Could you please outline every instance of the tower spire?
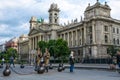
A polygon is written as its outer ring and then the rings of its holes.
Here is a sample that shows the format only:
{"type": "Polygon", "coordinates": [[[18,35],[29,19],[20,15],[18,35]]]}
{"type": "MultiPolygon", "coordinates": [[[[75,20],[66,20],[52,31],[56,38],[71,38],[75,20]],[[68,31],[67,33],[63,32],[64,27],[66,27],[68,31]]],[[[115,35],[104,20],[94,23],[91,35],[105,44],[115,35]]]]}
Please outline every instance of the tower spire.
{"type": "Polygon", "coordinates": [[[49,15],[49,24],[59,24],[59,13],[60,11],[58,7],[57,8],[57,4],[53,3],[52,3],[49,10],[48,9],[49,15]]]}

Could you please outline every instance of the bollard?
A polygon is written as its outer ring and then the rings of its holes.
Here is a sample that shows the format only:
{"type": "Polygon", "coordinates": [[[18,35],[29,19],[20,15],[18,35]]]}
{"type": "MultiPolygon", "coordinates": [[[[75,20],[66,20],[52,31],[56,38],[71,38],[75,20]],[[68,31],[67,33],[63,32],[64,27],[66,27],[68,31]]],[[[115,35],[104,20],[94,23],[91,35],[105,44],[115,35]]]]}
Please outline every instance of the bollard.
{"type": "Polygon", "coordinates": [[[53,67],[51,63],[49,66],[49,69],[53,69],[53,67]]]}
{"type": "Polygon", "coordinates": [[[62,63],[62,70],[65,70],[65,67],[62,63]]]}
{"type": "Polygon", "coordinates": [[[61,72],[63,69],[62,64],[59,64],[58,68],[58,72],[61,72]]]}
{"type": "Polygon", "coordinates": [[[4,77],[5,76],[9,76],[11,73],[10,68],[9,70],[9,66],[10,65],[6,64],[6,67],[4,71],[3,72],[4,77]]]}
{"type": "Polygon", "coordinates": [[[24,68],[24,65],[22,64],[21,63],[20,68],[24,68]]]}
{"type": "Polygon", "coordinates": [[[38,74],[42,74],[46,71],[45,70],[44,66],[39,66],[41,67],[38,67],[37,72],[38,74]]]}

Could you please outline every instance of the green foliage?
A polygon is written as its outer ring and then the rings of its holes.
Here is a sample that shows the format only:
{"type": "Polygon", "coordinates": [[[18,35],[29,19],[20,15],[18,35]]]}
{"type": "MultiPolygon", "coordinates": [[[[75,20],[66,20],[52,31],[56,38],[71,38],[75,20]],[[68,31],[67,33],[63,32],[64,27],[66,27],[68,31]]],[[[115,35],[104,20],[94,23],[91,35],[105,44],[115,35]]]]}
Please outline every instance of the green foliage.
{"type": "Polygon", "coordinates": [[[51,55],[52,56],[55,58],[56,58],[55,52],[57,51],[56,44],[56,40],[49,40],[48,43],[48,48],[51,55]]]}
{"type": "Polygon", "coordinates": [[[6,52],[4,56],[5,58],[5,59],[9,60],[9,59],[12,55],[14,58],[18,57],[17,50],[13,48],[9,48],[6,52]]]}
{"type": "Polygon", "coordinates": [[[38,44],[38,45],[42,52],[43,54],[45,52],[45,48],[47,48],[47,42],[43,41],[39,41],[38,44]]]}
{"type": "Polygon", "coordinates": [[[56,40],[50,40],[48,43],[49,50],[52,56],[54,56],[54,58],[58,58],[62,60],[65,60],[67,56],[68,56],[70,51],[67,45],[69,45],[66,43],[68,42],[62,39],[58,39],[56,40]]]}
{"type": "Polygon", "coordinates": [[[4,58],[4,53],[6,52],[1,52],[0,54],[0,58],[1,60],[3,56],[4,58]]]}
{"type": "Polygon", "coordinates": [[[113,46],[109,46],[107,49],[107,53],[112,57],[115,56],[117,52],[119,49],[118,47],[111,45],[113,46]]]}
{"type": "Polygon", "coordinates": [[[69,45],[66,43],[68,42],[62,39],[58,39],[56,42],[56,46],[57,44],[56,48],[58,49],[57,52],[57,56],[63,58],[61,59],[65,59],[65,56],[69,56],[68,55],[70,51],[67,45],[69,45]]]}
{"type": "Polygon", "coordinates": [[[50,40],[47,42],[43,41],[39,41],[38,46],[39,44],[39,48],[41,48],[43,54],[45,52],[45,48],[48,48],[51,56],[55,57],[53,58],[58,58],[62,60],[65,60],[66,58],[69,54],[70,53],[70,49],[68,47],[67,41],[66,41],[62,39],[59,39],[55,40],[50,40]]]}

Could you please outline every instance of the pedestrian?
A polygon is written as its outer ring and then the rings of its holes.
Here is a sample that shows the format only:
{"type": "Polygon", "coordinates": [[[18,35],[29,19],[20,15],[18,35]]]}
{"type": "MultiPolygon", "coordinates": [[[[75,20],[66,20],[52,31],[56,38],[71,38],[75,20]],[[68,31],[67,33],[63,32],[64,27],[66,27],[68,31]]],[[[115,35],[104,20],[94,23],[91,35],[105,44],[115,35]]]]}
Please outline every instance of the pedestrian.
{"type": "Polygon", "coordinates": [[[10,66],[12,63],[14,68],[15,66],[14,61],[14,57],[12,55],[10,58],[10,66]]]}
{"type": "Polygon", "coordinates": [[[5,60],[6,59],[2,58],[2,65],[4,65],[5,60]]]}
{"type": "Polygon", "coordinates": [[[74,53],[75,52],[71,51],[69,59],[70,68],[70,72],[73,72],[74,66],[75,57],[74,59],[74,53]]]}
{"type": "Polygon", "coordinates": [[[114,55],[112,59],[112,64],[110,64],[110,69],[113,69],[111,70],[116,69],[117,61],[116,57],[114,55]]]}
{"type": "Polygon", "coordinates": [[[119,69],[120,67],[120,51],[117,51],[117,62],[119,69]]]}
{"type": "Polygon", "coordinates": [[[45,69],[47,73],[48,71],[48,66],[50,58],[50,54],[47,48],[46,47],[44,55],[45,65],[45,69]]]}

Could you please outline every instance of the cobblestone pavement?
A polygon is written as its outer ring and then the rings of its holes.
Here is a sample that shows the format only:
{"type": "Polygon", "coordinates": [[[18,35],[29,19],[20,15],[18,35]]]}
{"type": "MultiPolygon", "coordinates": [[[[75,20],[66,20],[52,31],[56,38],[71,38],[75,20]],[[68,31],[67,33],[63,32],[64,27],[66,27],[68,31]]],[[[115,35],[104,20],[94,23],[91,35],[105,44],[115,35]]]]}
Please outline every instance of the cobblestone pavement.
{"type": "Polygon", "coordinates": [[[109,71],[99,70],[91,70],[79,69],[75,69],[73,73],[71,73],[70,74],[69,69],[64,69],[66,70],[62,72],[58,72],[57,69],[54,68],[53,70],[49,70],[49,72],[48,73],[40,74],[36,74],[38,73],[34,71],[34,67],[30,66],[25,66],[25,68],[23,69],[20,68],[20,66],[16,66],[16,67],[12,69],[15,70],[17,72],[18,72],[17,74],[11,70],[11,75],[7,77],[4,77],[2,73],[4,69],[0,69],[0,80],[120,80],[120,74],[118,74],[118,72],[109,71]],[[18,74],[19,72],[21,74],[18,74]]]}

